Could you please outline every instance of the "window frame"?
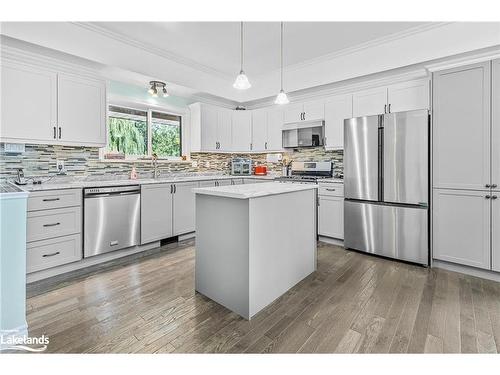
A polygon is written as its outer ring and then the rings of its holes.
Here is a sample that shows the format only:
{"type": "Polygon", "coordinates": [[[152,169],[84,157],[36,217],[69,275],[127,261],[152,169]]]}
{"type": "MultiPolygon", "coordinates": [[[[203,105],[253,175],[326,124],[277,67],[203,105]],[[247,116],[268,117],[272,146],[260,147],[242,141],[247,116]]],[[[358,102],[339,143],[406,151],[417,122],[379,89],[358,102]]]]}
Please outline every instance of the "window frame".
{"type": "Polygon", "coordinates": [[[100,157],[101,161],[110,162],[133,162],[148,161],[152,159],[152,124],[153,120],[152,113],[157,112],[179,117],[179,133],[180,156],[158,157],[158,161],[169,162],[174,162],[183,161],[183,152],[184,114],[168,108],[140,103],[130,102],[125,103],[118,101],[111,101],[107,103],[106,112],[106,147],[101,148],[100,157]],[[109,107],[117,107],[146,112],[147,149],[147,154],[143,155],[125,155],[125,159],[107,159],[105,156],[108,151],[108,147],[107,143],[108,139],[108,127],[110,114],[109,107]]]}

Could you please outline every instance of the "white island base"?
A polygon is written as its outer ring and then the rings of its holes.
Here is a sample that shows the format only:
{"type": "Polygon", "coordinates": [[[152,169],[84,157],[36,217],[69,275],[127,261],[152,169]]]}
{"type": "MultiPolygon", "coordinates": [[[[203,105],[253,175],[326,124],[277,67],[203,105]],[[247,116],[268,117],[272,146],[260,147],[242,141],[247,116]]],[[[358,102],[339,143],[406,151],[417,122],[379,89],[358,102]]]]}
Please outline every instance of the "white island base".
{"type": "Polygon", "coordinates": [[[316,187],[311,185],[289,184],[273,182],[251,185],[241,185],[193,189],[196,193],[196,246],[195,285],[197,291],[242,316],[249,319],[311,273],[316,270],[316,187]]]}

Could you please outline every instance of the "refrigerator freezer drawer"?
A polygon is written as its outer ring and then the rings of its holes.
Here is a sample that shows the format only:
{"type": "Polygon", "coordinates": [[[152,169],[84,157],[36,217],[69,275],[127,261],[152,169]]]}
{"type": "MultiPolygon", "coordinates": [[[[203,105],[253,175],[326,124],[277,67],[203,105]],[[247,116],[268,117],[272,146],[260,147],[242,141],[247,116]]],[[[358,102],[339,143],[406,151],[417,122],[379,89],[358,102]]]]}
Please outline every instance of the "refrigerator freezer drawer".
{"type": "Polygon", "coordinates": [[[415,208],[345,200],[344,205],[344,243],[345,247],[397,259],[428,265],[428,211],[424,208],[415,208]]]}

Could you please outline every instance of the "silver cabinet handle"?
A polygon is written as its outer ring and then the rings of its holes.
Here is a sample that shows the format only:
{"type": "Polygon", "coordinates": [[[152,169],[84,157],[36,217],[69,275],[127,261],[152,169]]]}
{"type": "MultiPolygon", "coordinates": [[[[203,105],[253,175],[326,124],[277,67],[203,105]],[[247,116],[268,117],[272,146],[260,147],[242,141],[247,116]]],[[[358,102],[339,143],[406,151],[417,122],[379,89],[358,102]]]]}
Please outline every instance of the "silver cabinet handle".
{"type": "Polygon", "coordinates": [[[485,187],[488,188],[493,187],[489,184],[486,184],[485,187]]]}
{"type": "Polygon", "coordinates": [[[62,133],[61,127],[59,127],[59,139],[61,139],[62,133]]]}
{"type": "Polygon", "coordinates": [[[265,148],[267,151],[267,146],[268,142],[265,142],[265,148]]]}
{"type": "Polygon", "coordinates": [[[387,112],[387,104],[385,104],[384,107],[384,114],[388,113],[387,112]]]}
{"type": "Polygon", "coordinates": [[[497,184],[493,184],[492,183],[491,188],[496,188],[497,186],[497,184]]]}
{"type": "Polygon", "coordinates": [[[391,113],[391,104],[388,104],[388,113],[391,113]]]}
{"type": "Polygon", "coordinates": [[[326,188],[327,191],[336,191],[336,189],[330,188],[326,188]]]}
{"type": "Polygon", "coordinates": [[[56,139],[57,138],[56,131],[56,126],[54,126],[53,129],[53,138],[56,139]]]}
{"type": "Polygon", "coordinates": [[[495,199],[499,198],[495,195],[494,195],[490,197],[492,198],[491,199],[495,200],[495,199]]]}
{"type": "Polygon", "coordinates": [[[60,224],[58,221],[57,223],[43,224],[43,227],[49,227],[61,225],[60,224]]]}
{"type": "Polygon", "coordinates": [[[42,200],[44,202],[57,201],[61,199],[59,198],[47,198],[42,200]]]}
{"type": "Polygon", "coordinates": [[[486,195],[485,198],[485,199],[489,199],[492,197],[490,195],[486,195]]]}
{"type": "Polygon", "coordinates": [[[60,252],[58,251],[53,253],[47,254],[42,255],[42,257],[50,257],[55,256],[60,254],[60,252]]]}

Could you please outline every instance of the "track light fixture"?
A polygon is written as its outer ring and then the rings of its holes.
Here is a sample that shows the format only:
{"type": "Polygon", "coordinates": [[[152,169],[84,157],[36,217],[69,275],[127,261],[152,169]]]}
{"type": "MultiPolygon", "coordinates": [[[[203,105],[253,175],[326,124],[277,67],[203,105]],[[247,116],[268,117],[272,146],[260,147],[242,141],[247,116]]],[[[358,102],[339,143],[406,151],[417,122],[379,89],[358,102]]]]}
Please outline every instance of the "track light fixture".
{"type": "Polygon", "coordinates": [[[151,81],[149,82],[150,88],[148,89],[148,93],[154,97],[158,97],[158,89],[162,89],[162,96],[165,97],[169,97],[168,93],[166,89],[166,84],[165,82],[157,81],[151,81]]]}

